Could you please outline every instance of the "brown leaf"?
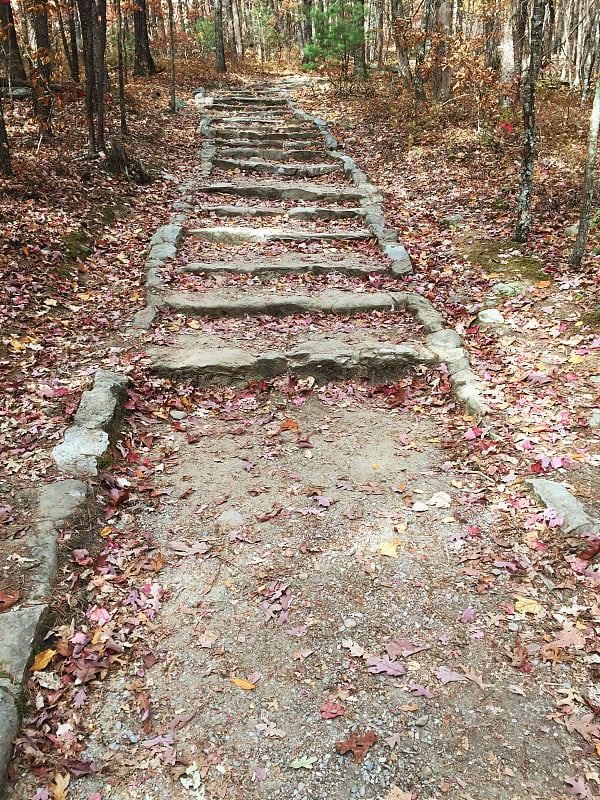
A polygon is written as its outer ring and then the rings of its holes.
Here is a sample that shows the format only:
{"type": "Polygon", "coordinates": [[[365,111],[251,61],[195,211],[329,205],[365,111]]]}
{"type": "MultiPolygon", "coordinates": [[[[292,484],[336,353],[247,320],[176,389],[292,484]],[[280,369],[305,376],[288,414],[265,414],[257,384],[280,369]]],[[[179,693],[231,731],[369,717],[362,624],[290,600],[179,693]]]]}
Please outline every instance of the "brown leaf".
{"type": "Polygon", "coordinates": [[[368,731],[362,736],[358,736],[356,732],[352,732],[348,740],[335,743],[335,748],[339,753],[344,754],[351,751],[354,756],[355,761],[359,762],[363,761],[367,752],[372,745],[377,742],[378,738],[376,734],[372,731],[368,731]]]}
{"type": "Polygon", "coordinates": [[[20,597],[20,593],[18,591],[11,593],[7,593],[0,591],[0,613],[7,611],[14,605],[17,603],[20,597]]]}
{"type": "Polygon", "coordinates": [[[68,793],[68,788],[70,780],[70,775],[68,772],[63,775],[57,772],[54,777],[54,781],[50,784],[49,788],[53,798],[53,800],[66,800],[68,793]]]}

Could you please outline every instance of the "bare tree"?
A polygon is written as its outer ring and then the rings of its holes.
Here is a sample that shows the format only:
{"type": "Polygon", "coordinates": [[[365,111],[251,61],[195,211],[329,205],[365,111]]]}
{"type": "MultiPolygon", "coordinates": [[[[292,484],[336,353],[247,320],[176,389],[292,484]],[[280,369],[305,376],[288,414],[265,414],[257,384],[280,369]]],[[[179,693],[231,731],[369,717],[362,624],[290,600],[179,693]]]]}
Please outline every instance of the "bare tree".
{"type": "Polygon", "coordinates": [[[214,0],[215,35],[215,68],[218,73],[226,73],[227,69],[226,65],[224,44],[223,13],[222,0],[214,0]]]}
{"type": "Polygon", "coordinates": [[[530,49],[529,68],[523,85],[522,108],[524,127],[524,135],[521,164],[521,189],[517,207],[517,221],[515,231],[515,241],[524,243],[528,237],[532,222],[530,212],[534,173],[534,165],[537,153],[536,112],[535,104],[536,96],[536,84],[541,66],[546,0],[534,0],[530,26],[530,34],[529,39],[530,49]]]}
{"type": "Polygon", "coordinates": [[[6,176],[10,176],[12,172],[8,137],[5,124],[2,100],[2,97],[0,93],[0,173],[6,176]]]}
{"type": "Polygon", "coordinates": [[[584,172],[581,201],[579,224],[576,239],[571,253],[568,260],[569,265],[576,269],[580,269],[583,256],[585,252],[590,225],[590,219],[593,201],[596,171],[596,162],[599,130],[600,126],[600,74],[596,79],[596,86],[590,122],[590,128],[587,154],[584,172]]]}

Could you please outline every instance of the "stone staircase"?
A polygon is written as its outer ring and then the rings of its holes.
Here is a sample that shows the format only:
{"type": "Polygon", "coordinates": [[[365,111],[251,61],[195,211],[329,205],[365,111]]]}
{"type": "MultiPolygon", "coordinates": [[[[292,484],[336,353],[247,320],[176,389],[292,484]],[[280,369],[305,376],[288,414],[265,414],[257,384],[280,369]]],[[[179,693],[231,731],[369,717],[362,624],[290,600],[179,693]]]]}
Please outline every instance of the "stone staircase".
{"type": "Polygon", "coordinates": [[[445,329],[441,315],[421,295],[400,291],[399,280],[412,270],[409,256],[382,214],[382,196],[352,159],[342,154],[324,122],[294,108],[284,90],[220,92],[212,97],[196,97],[203,140],[198,179],[186,186],[171,223],[158,230],[151,241],[147,262],[147,308],[136,317],[138,327],[161,325],[164,319],[176,319],[164,344],[149,350],[155,374],[200,385],[223,382],[236,383],[285,375],[310,376],[317,380],[360,378],[378,382],[393,381],[408,370],[433,368],[445,362],[458,395],[477,417],[486,411],[460,339],[454,331],[445,329]]]}

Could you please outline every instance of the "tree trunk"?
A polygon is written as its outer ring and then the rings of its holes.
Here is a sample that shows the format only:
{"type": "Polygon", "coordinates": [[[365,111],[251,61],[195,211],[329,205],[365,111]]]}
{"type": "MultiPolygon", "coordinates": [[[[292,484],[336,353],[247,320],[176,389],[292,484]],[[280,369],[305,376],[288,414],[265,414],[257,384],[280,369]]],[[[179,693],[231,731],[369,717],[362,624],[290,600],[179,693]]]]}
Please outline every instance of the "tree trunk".
{"type": "Polygon", "coordinates": [[[9,144],[5,123],[2,99],[0,94],[0,173],[6,176],[10,176],[12,172],[9,144]]]}
{"type": "Polygon", "coordinates": [[[426,100],[422,68],[426,55],[434,18],[435,6],[435,0],[425,0],[422,21],[422,25],[423,37],[418,46],[415,61],[415,74],[414,78],[415,96],[417,100],[426,100]]]}
{"type": "Polygon", "coordinates": [[[73,65],[72,76],[75,83],[79,83],[81,78],[80,73],[79,52],[77,36],[77,29],[75,8],[72,6],[69,7],[69,18],[68,18],[71,59],[73,65]]]}
{"type": "Polygon", "coordinates": [[[301,38],[303,50],[302,63],[308,63],[310,58],[305,51],[306,46],[312,44],[313,40],[312,11],[312,0],[302,0],[301,9],[301,18],[300,22],[301,30],[301,38]]]}
{"type": "Polygon", "coordinates": [[[227,70],[225,58],[223,22],[223,15],[222,0],[214,0],[215,35],[215,68],[217,73],[225,74],[227,70]]]}
{"type": "Polygon", "coordinates": [[[536,118],[535,100],[536,96],[536,84],[541,65],[546,0],[534,0],[530,28],[530,56],[528,72],[523,88],[522,108],[524,127],[524,136],[521,166],[521,190],[517,206],[517,222],[515,230],[515,240],[522,243],[527,240],[532,222],[530,212],[533,183],[534,164],[537,153],[536,118]]]}
{"type": "Polygon", "coordinates": [[[438,102],[443,102],[448,99],[450,93],[451,73],[451,69],[443,64],[448,48],[448,40],[450,32],[451,14],[450,3],[446,0],[437,0],[435,5],[434,26],[439,41],[435,49],[435,57],[433,73],[434,93],[435,100],[438,102]]]}
{"type": "Polygon", "coordinates": [[[118,69],[119,108],[120,116],[120,128],[122,136],[128,136],[125,103],[125,72],[124,55],[123,24],[121,0],[115,0],[116,19],[117,27],[117,47],[118,69]]]}
{"type": "Polygon", "coordinates": [[[134,59],[133,74],[136,76],[151,76],[157,73],[156,67],[151,52],[148,31],[148,16],[146,0],[136,0],[133,17],[134,19],[134,59]]]}
{"type": "Polygon", "coordinates": [[[410,18],[406,13],[404,9],[403,0],[393,0],[392,7],[392,26],[394,43],[398,64],[399,73],[403,83],[406,88],[414,88],[414,77],[410,65],[408,53],[404,43],[404,36],[412,27],[412,23],[410,18]]]}
{"type": "Polygon", "coordinates": [[[51,48],[47,11],[45,5],[40,4],[28,7],[35,40],[35,51],[33,55],[35,66],[32,73],[32,92],[34,112],[38,120],[40,138],[50,138],[52,134],[52,117],[53,95],[50,89],[50,82],[52,74],[53,55],[51,48]]]}
{"type": "Polygon", "coordinates": [[[21,54],[16,34],[13,12],[10,1],[0,1],[0,50],[4,63],[8,85],[21,84],[27,83],[27,76],[21,54]]]}
{"type": "Polygon", "coordinates": [[[174,24],[174,19],[173,0],[167,0],[168,15],[169,37],[170,76],[170,96],[169,109],[171,113],[175,113],[176,109],[175,71],[175,47],[174,24]]]}
{"type": "Polygon", "coordinates": [[[528,4],[527,0],[516,0],[513,15],[513,42],[514,64],[514,76],[519,78],[519,86],[523,68],[523,63],[527,17],[527,10],[528,4]]]}
{"type": "Polygon", "coordinates": [[[365,24],[364,4],[363,0],[356,0],[357,15],[356,18],[357,27],[362,31],[362,36],[361,41],[354,53],[354,69],[356,74],[365,79],[367,75],[366,53],[364,32],[365,24]]]}
{"type": "Polygon", "coordinates": [[[56,4],[56,10],[58,19],[59,31],[63,48],[71,76],[72,79],[75,84],[79,83],[80,78],[79,73],[79,66],[77,49],[75,49],[74,55],[68,40],[62,16],[60,4],[56,4]]]}
{"type": "Polygon", "coordinates": [[[501,65],[500,42],[500,11],[498,3],[495,2],[484,9],[484,59],[486,67],[497,72],[500,70],[501,65]]]}
{"type": "Polygon", "coordinates": [[[97,151],[96,124],[95,125],[96,83],[93,25],[92,19],[94,0],[77,0],[82,33],[84,65],[86,78],[86,114],[88,129],[88,147],[90,155],[95,155],[97,151]]]}
{"type": "Polygon", "coordinates": [[[596,163],[598,139],[600,124],[600,75],[596,80],[596,86],[590,124],[590,128],[586,161],[584,173],[578,231],[573,248],[568,260],[569,265],[575,269],[580,269],[587,242],[590,224],[590,220],[593,201],[596,172],[596,163]]]}

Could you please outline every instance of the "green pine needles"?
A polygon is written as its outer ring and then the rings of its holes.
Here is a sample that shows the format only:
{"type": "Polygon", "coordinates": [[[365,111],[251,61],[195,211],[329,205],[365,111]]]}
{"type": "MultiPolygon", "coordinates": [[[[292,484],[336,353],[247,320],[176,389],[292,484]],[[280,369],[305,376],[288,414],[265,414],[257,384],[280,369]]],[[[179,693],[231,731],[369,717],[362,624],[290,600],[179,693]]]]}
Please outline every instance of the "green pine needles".
{"type": "Polygon", "coordinates": [[[334,0],[328,4],[326,11],[313,6],[312,15],[313,35],[311,43],[305,46],[305,54],[309,61],[303,65],[305,69],[324,70],[339,81],[340,87],[346,84],[352,76],[354,65],[362,49],[364,54],[365,37],[364,28],[364,4],[357,0],[334,0]]]}

